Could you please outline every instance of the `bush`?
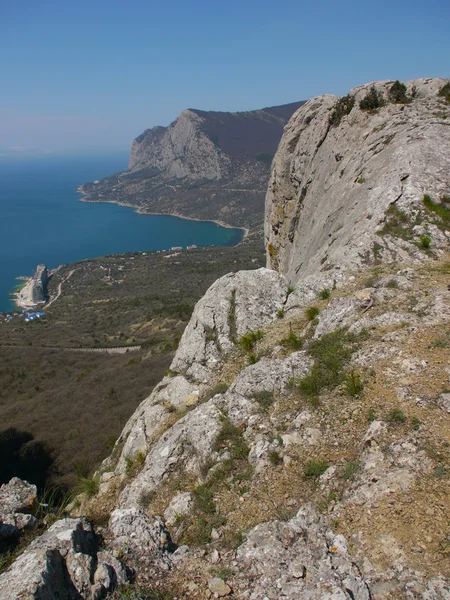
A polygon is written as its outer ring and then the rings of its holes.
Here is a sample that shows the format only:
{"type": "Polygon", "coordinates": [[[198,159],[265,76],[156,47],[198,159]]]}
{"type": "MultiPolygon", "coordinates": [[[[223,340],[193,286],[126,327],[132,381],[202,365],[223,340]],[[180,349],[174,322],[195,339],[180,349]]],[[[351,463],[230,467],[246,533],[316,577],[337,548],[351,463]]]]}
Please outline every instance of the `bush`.
{"type": "Polygon", "coordinates": [[[355,97],[348,95],[339,99],[338,99],[334,106],[329,118],[329,124],[334,127],[338,127],[343,117],[349,114],[353,108],[355,101],[355,97]]]}
{"type": "Polygon", "coordinates": [[[324,300],[330,299],[331,293],[330,289],[326,288],[321,289],[318,294],[319,299],[324,300]]]}
{"type": "Polygon", "coordinates": [[[427,235],[422,235],[420,236],[419,247],[422,249],[429,249],[431,245],[431,237],[427,235]]]}
{"type": "Polygon", "coordinates": [[[250,331],[243,335],[239,341],[239,343],[243,349],[247,352],[251,352],[253,348],[255,343],[263,337],[263,334],[261,330],[257,330],[255,331],[250,331]]]}
{"type": "Polygon", "coordinates": [[[397,80],[390,88],[388,93],[389,101],[393,103],[405,104],[411,101],[410,100],[407,95],[407,89],[405,85],[397,80]]]}
{"type": "Polygon", "coordinates": [[[315,306],[311,306],[305,309],[305,315],[308,320],[308,321],[312,321],[319,315],[320,311],[321,310],[317,307],[315,306]]]}
{"type": "Polygon", "coordinates": [[[406,423],[407,419],[404,413],[399,409],[393,409],[389,412],[387,420],[392,424],[401,424],[406,423]]]}
{"type": "Polygon", "coordinates": [[[329,464],[323,460],[314,461],[316,460],[309,460],[304,467],[304,477],[307,479],[315,479],[319,477],[329,468],[329,464]]]}
{"type": "Polygon", "coordinates": [[[438,96],[443,98],[448,102],[450,103],[450,82],[447,82],[440,90],[438,93],[438,96]]]}
{"type": "Polygon", "coordinates": [[[378,92],[374,86],[372,86],[366,96],[359,102],[360,109],[364,111],[368,111],[375,110],[381,107],[385,106],[386,103],[382,93],[378,92]]]}
{"type": "Polygon", "coordinates": [[[427,210],[433,213],[441,220],[442,224],[446,227],[450,227],[450,208],[446,205],[448,201],[446,196],[441,198],[441,203],[437,203],[433,201],[429,194],[424,194],[423,201],[424,205],[427,210]]]}
{"type": "Polygon", "coordinates": [[[348,462],[344,467],[342,475],[343,479],[348,480],[349,480],[353,479],[355,475],[361,468],[361,466],[359,462],[348,462]]]}
{"type": "Polygon", "coordinates": [[[364,384],[359,374],[353,371],[346,374],[344,381],[343,388],[345,393],[352,397],[356,397],[360,395],[364,388],[364,384]]]}
{"type": "Polygon", "coordinates": [[[373,422],[376,418],[376,412],[374,408],[369,408],[367,412],[367,420],[369,423],[373,422]]]}

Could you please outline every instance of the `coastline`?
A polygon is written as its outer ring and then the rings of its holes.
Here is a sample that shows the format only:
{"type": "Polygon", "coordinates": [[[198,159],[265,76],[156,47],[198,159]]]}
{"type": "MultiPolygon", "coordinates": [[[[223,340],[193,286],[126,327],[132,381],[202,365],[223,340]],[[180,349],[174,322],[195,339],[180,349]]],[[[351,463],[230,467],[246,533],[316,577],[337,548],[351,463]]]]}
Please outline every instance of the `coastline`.
{"type": "Polygon", "coordinates": [[[211,219],[201,219],[193,217],[189,217],[176,212],[157,212],[149,211],[144,208],[131,204],[113,200],[95,200],[87,199],[90,197],[80,190],[81,185],[76,191],[82,196],[79,200],[80,202],[93,203],[109,203],[133,209],[138,214],[144,214],[158,216],[173,216],[181,219],[200,222],[210,222],[227,229],[234,229],[243,231],[243,237],[235,246],[240,244],[248,237],[250,230],[245,227],[234,226],[219,220],[211,219]]]}

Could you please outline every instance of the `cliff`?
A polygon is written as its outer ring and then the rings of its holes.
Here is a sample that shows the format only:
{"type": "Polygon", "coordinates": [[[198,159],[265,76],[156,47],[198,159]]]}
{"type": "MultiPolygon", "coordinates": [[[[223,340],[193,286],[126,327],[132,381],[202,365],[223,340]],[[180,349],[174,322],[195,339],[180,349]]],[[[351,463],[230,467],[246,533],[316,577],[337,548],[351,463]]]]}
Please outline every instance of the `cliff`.
{"type": "Polygon", "coordinates": [[[291,104],[252,111],[235,113],[202,111],[193,109],[184,110],[169,127],[155,127],[146,131],[134,140],[131,151],[128,171],[113,176],[96,183],[85,184],[79,188],[86,201],[112,201],[137,207],[142,211],[176,214],[193,218],[221,220],[229,224],[254,227],[263,224],[264,201],[271,161],[279,143],[284,127],[295,110],[304,103],[298,102],[291,104]]]}
{"type": "MultiPolygon", "coordinates": [[[[291,118],[275,158],[267,201],[268,268],[229,274],[216,281],[197,304],[166,376],[138,408],[125,427],[113,451],[71,509],[76,519],[83,515],[98,519],[108,554],[97,561],[110,567],[110,579],[102,579],[103,594],[114,587],[113,572],[123,582],[119,559],[135,571],[136,580],[126,592],[157,597],[234,597],[252,600],[287,599],[369,600],[408,599],[446,600],[450,595],[448,512],[450,508],[450,396],[448,389],[450,298],[448,290],[450,209],[449,145],[450,83],[434,79],[407,83],[379,82],[358,88],[343,100],[327,96],[311,100],[291,118]],[[390,141],[367,145],[367,138],[387,129],[390,141]]],[[[66,568],[82,598],[88,596],[73,565],[91,564],[93,551],[79,551],[75,563],[71,547],[66,568]]],[[[2,593],[20,585],[17,567],[0,577],[2,593]]],[[[91,592],[100,590],[98,581],[91,580],[91,592]]]]}

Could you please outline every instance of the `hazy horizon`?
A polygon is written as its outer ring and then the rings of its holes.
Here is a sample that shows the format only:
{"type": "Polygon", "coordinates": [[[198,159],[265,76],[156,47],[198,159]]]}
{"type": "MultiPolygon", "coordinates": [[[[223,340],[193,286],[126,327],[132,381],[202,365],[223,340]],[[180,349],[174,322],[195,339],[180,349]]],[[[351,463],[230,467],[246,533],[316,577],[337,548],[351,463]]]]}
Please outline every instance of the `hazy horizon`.
{"type": "Polygon", "coordinates": [[[149,127],[171,123],[182,109],[189,107],[205,110],[241,111],[305,100],[323,93],[345,94],[356,85],[379,79],[407,80],[427,76],[449,77],[450,40],[447,30],[450,19],[450,4],[443,0],[431,0],[425,5],[417,0],[393,2],[380,0],[375,8],[355,0],[336,3],[329,0],[314,4],[287,0],[276,6],[266,0],[250,0],[244,4],[231,0],[225,5],[216,5],[200,0],[188,4],[179,0],[163,3],[117,0],[70,3],[48,0],[41,3],[25,0],[0,7],[0,28],[4,60],[2,67],[2,95],[0,99],[0,152],[63,152],[80,150],[129,149],[133,139],[149,127]]]}

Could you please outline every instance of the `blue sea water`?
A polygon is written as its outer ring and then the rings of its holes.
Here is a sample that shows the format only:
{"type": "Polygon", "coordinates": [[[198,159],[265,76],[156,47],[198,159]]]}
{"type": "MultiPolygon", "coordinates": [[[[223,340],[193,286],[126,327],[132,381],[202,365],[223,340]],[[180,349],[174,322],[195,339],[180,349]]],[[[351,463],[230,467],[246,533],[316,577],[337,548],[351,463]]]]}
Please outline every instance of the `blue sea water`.
{"type": "Polygon", "coordinates": [[[235,245],[242,237],[242,230],[223,228],[211,222],[197,222],[174,217],[137,214],[133,209],[106,203],[82,203],[76,187],[85,182],[95,180],[125,169],[127,165],[128,153],[122,152],[105,155],[81,156],[50,156],[35,158],[15,158],[0,157],[0,313],[15,309],[8,294],[20,283],[15,278],[22,275],[31,276],[39,263],[45,263],[50,268],[88,258],[105,255],[134,251],[147,251],[167,249],[174,246],[188,246],[235,245]]]}

